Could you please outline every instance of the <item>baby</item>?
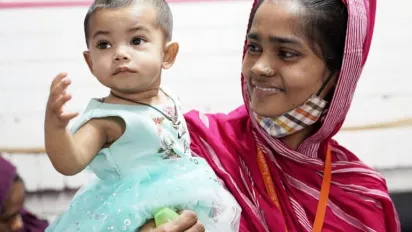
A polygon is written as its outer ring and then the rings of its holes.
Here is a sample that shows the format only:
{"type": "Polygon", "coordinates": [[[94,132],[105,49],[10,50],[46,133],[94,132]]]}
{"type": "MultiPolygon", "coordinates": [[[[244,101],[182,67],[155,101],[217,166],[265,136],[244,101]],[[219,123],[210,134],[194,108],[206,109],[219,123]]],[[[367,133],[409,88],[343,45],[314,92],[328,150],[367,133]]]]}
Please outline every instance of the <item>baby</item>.
{"type": "Polygon", "coordinates": [[[58,74],[52,82],[45,116],[45,144],[47,153],[55,169],[65,175],[75,175],[88,167],[97,175],[96,181],[83,187],[75,196],[68,208],[46,231],[134,231],[154,216],[156,212],[164,207],[193,210],[207,231],[238,231],[241,210],[234,198],[221,186],[214,173],[205,160],[191,156],[190,139],[177,97],[169,90],[161,85],[161,72],[174,64],[179,48],[178,43],[172,41],[172,15],[166,0],[95,0],[85,17],[84,26],[88,51],[84,51],[84,57],[91,72],[101,84],[110,89],[110,95],[101,99],[91,99],[85,111],[70,131],[67,127],[70,120],[76,117],[79,113],[66,113],[62,108],[71,97],[66,90],[71,81],[65,73],[58,74]]]}

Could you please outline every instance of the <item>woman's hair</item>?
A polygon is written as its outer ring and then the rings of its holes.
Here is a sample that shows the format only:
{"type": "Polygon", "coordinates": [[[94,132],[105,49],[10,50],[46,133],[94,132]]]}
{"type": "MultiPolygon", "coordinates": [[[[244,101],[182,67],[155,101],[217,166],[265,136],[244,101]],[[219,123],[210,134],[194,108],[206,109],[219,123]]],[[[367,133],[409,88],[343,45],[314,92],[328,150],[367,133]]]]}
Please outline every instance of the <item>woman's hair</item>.
{"type": "MultiPolygon", "coordinates": [[[[302,33],[309,43],[313,51],[321,58],[325,61],[327,67],[331,74],[335,74],[339,72],[342,64],[345,44],[348,13],[345,4],[340,0],[284,0],[300,4],[302,7],[301,15],[297,21],[298,33],[302,33]]],[[[265,1],[282,1],[280,0],[260,0],[252,11],[249,23],[251,25],[256,12],[260,5],[265,1]]]]}
{"type": "Polygon", "coordinates": [[[16,174],[14,179],[13,182],[15,183],[19,182],[23,182],[22,178],[20,176],[16,174]]]}

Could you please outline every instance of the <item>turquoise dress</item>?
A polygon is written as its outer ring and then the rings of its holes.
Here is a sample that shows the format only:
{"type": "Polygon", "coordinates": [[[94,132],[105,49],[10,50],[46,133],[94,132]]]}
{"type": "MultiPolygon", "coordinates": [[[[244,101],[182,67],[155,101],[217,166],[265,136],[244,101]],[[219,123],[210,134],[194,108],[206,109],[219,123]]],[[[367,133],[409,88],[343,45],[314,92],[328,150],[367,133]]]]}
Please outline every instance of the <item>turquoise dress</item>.
{"type": "Polygon", "coordinates": [[[220,231],[225,232],[238,231],[241,210],[236,201],[221,185],[214,173],[205,160],[191,156],[189,134],[177,99],[167,91],[170,100],[165,104],[151,107],[144,105],[128,105],[104,103],[100,100],[92,99],[80,119],[73,127],[73,133],[92,118],[119,117],[125,122],[126,128],[123,135],[108,147],[100,150],[88,167],[97,177],[95,181],[84,186],[77,192],[66,211],[61,215],[48,227],[46,231],[63,232],[82,231],[86,232],[103,231],[135,231],[154,215],[157,210],[164,207],[170,207],[174,209],[190,209],[196,212],[200,220],[205,226],[208,231],[220,231]]]}

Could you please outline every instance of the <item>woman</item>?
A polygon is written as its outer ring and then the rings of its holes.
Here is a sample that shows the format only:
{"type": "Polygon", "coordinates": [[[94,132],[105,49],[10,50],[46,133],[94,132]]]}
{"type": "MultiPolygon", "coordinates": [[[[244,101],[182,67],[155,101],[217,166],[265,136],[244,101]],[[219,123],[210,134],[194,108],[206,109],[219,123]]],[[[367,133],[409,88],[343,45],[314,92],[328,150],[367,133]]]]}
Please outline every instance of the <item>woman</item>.
{"type": "Polygon", "coordinates": [[[32,214],[24,209],[24,197],[25,195],[24,184],[21,178],[16,173],[15,167],[6,160],[0,156],[0,232],[18,231],[21,232],[40,232],[44,231],[48,224],[47,221],[41,220],[37,218],[32,214]]]}
{"type": "MultiPolygon", "coordinates": [[[[245,45],[242,69],[242,87],[245,105],[227,115],[219,114],[206,116],[194,111],[186,115],[191,135],[193,152],[207,160],[242,207],[241,231],[346,231],[364,231],[393,232],[400,231],[398,217],[388,193],[384,178],[361,162],[356,156],[332,139],[341,127],[351,104],[355,88],[368,54],[374,27],[376,0],[269,0],[261,1],[255,0],[252,11],[245,45]]],[[[157,231],[185,231],[187,227],[192,231],[203,231],[189,211],[178,220],[157,231]]]]}

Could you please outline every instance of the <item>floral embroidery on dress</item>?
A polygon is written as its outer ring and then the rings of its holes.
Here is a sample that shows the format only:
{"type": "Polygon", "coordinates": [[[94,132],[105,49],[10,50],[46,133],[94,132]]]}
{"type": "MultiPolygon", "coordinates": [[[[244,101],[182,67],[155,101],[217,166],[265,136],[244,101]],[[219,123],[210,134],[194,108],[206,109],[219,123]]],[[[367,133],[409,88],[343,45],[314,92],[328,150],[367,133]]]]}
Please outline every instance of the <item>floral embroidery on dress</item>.
{"type": "Polygon", "coordinates": [[[184,143],[184,153],[188,153],[190,147],[188,142],[185,138],[184,143]]]}
{"type": "Polygon", "coordinates": [[[163,117],[152,117],[152,119],[157,127],[157,131],[158,135],[161,135],[162,133],[162,124],[165,118],[163,117]]]}
{"type": "Polygon", "coordinates": [[[178,111],[173,107],[169,105],[162,108],[161,113],[163,113],[165,117],[153,116],[152,115],[152,119],[155,124],[157,128],[157,133],[160,138],[160,147],[157,151],[158,154],[161,154],[163,159],[169,159],[182,158],[175,150],[176,143],[173,139],[163,128],[163,123],[167,117],[177,134],[177,139],[183,143],[183,147],[185,155],[190,150],[189,145],[187,140],[182,137],[187,133],[187,129],[184,123],[181,122],[179,118],[178,111]],[[180,140],[183,138],[183,141],[180,140]]]}
{"type": "Polygon", "coordinates": [[[176,115],[176,113],[173,107],[169,106],[165,106],[163,109],[163,111],[164,113],[175,121],[176,115]]]}
{"type": "Polygon", "coordinates": [[[187,129],[184,125],[180,125],[177,129],[178,135],[178,139],[181,139],[183,136],[184,135],[187,133],[187,129]]]}
{"type": "Polygon", "coordinates": [[[172,120],[173,127],[176,129],[178,129],[178,127],[181,123],[178,117],[178,115],[175,109],[175,107],[170,106],[166,106],[163,108],[163,112],[172,120]]]}
{"type": "Polygon", "coordinates": [[[167,159],[182,158],[174,151],[174,147],[175,143],[171,137],[164,133],[161,136],[161,146],[158,150],[158,153],[163,153],[162,156],[163,159],[167,159]]]}

